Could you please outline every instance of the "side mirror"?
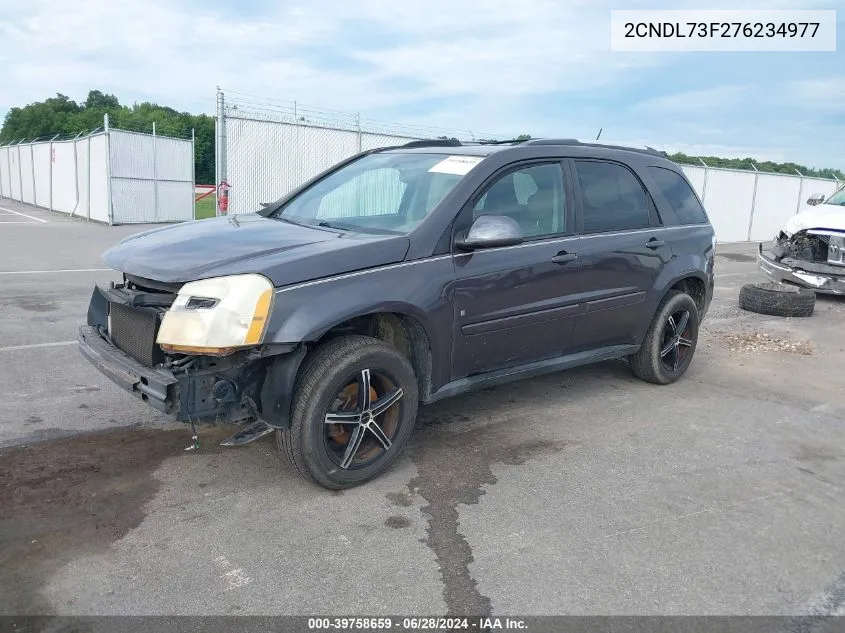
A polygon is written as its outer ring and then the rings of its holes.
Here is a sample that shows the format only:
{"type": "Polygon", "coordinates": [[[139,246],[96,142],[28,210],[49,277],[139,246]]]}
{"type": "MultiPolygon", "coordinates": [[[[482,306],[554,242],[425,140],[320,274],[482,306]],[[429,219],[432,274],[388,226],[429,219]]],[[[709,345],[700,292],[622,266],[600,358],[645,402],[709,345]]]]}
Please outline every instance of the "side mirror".
{"type": "Polygon", "coordinates": [[[520,226],[515,220],[507,216],[495,215],[484,215],[477,218],[473,223],[465,236],[458,237],[455,243],[457,247],[463,250],[469,250],[516,245],[524,242],[524,237],[520,226]]]}
{"type": "Polygon", "coordinates": [[[807,204],[811,206],[815,206],[824,202],[825,198],[824,194],[819,193],[815,193],[810,196],[807,201],[807,204]]]}

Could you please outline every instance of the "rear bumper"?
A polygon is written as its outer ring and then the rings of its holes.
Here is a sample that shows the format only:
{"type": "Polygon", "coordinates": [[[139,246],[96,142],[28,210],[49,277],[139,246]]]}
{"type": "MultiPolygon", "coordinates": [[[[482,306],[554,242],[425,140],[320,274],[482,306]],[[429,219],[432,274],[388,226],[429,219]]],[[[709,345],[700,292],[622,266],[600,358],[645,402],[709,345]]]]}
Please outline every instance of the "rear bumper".
{"type": "Polygon", "coordinates": [[[170,370],[147,368],[127,354],[118,349],[100,335],[93,326],[79,326],[78,341],[80,352],[102,373],[118,386],[167,415],[174,419],[178,418],[179,402],[178,380],[170,370]]]}
{"type": "Polygon", "coordinates": [[[840,295],[845,295],[845,267],[841,274],[834,274],[810,272],[796,269],[775,261],[773,257],[765,254],[761,242],[759,246],[757,260],[760,269],[770,280],[781,283],[788,283],[814,290],[820,293],[840,295]]]}

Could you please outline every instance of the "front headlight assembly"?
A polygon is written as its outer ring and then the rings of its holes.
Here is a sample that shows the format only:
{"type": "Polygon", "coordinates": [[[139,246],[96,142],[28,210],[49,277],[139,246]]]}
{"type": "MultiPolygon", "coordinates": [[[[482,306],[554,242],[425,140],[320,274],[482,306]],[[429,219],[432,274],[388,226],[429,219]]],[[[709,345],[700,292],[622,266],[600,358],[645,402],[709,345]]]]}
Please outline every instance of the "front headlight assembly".
{"type": "Polygon", "coordinates": [[[188,283],[181,287],[173,304],[165,314],[157,338],[157,343],[167,352],[226,356],[240,348],[261,344],[272,308],[274,293],[274,286],[266,277],[256,274],[243,274],[207,279],[188,283]]]}

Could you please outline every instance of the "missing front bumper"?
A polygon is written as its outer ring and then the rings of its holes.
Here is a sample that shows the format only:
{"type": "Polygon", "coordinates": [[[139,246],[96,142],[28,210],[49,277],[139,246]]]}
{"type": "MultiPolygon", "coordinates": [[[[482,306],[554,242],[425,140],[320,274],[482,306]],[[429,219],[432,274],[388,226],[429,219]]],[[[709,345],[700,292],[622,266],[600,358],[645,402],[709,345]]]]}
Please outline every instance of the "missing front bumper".
{"type": "Polygon", "coordinates": [[[775,261],[773,257],[764,253],[762,243],[759,243],[757,261],[760,269],[767,277],[773,281],[781,283],[788,283],[814,290],[820,293],[840,295],[845,295],[845,268],[842,275],[832,274],[825,274],[800,270],[775,261]]]}
{"type": "Polygon", "coordinates": [[[79,350],[99,371],[124,390],[168,416],[171,420],[185,422],[239,422],[253,417],[254,412],[249,407],[249,400],[242,391],[244,386],[237,378],[243,374],[239,367],[228,372],[215,369],[201,369],[176,373],[168,368],[160,367],[153,368],[145,366],[100,335],[96,328],[89,326],[80,326],[78,337],[79,350]]]}
{"type": "Polygon", "coordinates": [[[178,413],[178,379],[168,370],[147,368],[132,357],[111,344],[101,336],[93,326],[79,326],[78,341],[80,352],[102,373],[121,388],[174,419],[178,413]]]}

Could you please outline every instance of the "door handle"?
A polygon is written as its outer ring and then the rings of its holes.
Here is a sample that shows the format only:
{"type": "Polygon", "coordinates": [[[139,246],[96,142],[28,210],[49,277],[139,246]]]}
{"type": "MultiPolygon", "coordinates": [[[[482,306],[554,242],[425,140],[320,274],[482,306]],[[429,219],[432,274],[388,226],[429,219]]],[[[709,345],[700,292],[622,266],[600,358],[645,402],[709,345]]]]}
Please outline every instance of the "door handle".
{"type": "Polygon", "coordinates": [[[577,259],[577,254],[573,253],[567,253],[566,251],[562,251],[552,258],[552,262],[559,264],[564,264],[573,261],[577,259]]]}
{"type": "Polygon", "coordinates": [[[651,238],[646,242],[646,246],[651,249],[656,249],[665,245],[665,241],[655,238],[651,238]]]}

